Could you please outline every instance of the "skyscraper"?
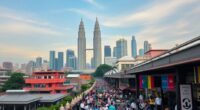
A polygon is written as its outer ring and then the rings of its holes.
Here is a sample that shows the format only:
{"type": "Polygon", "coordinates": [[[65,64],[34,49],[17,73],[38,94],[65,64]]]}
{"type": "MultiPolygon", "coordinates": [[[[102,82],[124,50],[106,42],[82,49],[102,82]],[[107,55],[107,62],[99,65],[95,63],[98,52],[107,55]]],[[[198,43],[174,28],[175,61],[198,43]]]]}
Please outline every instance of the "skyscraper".
{"type": "Polygon", "coordinates": [[[3,62],[3,69],[12,70],[13,70],[13,63],[11,62],[3,62]]]}
{"type": "Polygon", "coordinates": [[[116,56],[118,59],[124,56],[127,56],[127,40],[123,39],[119,39],[116,43],[116,53],[117,55],[116,56]]]}
{"type": "Polygon", "coordinates": [[[75,70],[76,68],[76,57],[74,56],[72,56],[68,58],[68,59],[69,66],[67,67],[70,67],[75,70]]]}
{"type": "Polygon", "coordinates": [[[95,67],[94,62],[94,58],[92,56],[91,61],[91,68],[94,69],[95,67]]]}
{"type": "Polygon", "coordinates": [[[144,53],[145,53],[150,50],[151,46],[151,43],[150,45],[148,41],[144,41],[144,53]]]}
{"type": "Polygon", "coordinates": [[[35,68],[35,62],[33,61],[29,61],[27,65],[26,66],[26,74],[27,74],[31,75],[33,72],[35,68]]]}
{"type": "Polygon", "coordinates": [[[101,54],[102,56],[101,47],[101,33],[98,21],[97,17],[96,20],[94,30],[93,44],[94,54],[93,53],[94,57],[94,65],[96,69],[101,63],[102,65],[102,58],[101,54]]]}
{"type": "Polygon", "coordinates": [[[78,37],[78,69],[85,69],[86,67],[86,40],[85,35],[84,24],[82,20],[82,18],[79,26],[78,37]]]}
{"type": "Polygon", "coordinates": [[[135,36],[132,36],[131,44],[132,56],[132,57],[136,57],[137,55],[137,44],[135,38],[135,36]]]}
{"type": "Polygon", "coordinates": [[[49,63],[49,67],[51,70],[55,70],[55,51],[50,51],[49,63]]]}
{"type": "Polygon", "coordinates": [[[36,68],[41,68],[42,66],[42,57],[37,57],[36,60],[36,68]]]}
{"type": "Polygon", "coordinates": [[[113,47],[113,57],[117,57],[117,52],[116,47],[113,47]]]}
{"type": "Polygon", "coordinates": [[[68,48],[66,55],[66,61],[67,59],[66,63],[67,61],[67,66],[69,67],[73,67],[71,68],[76,69],[76,58],[74,54],[74,51],[69,49],[68,48]]]}
{"type": "Polygon", "coordinates": [[[139,49],[139,56],[143,56],[144,54],[144,49],[139,49]]]}
{"type": "Polygon", "coordinates": [[[111,49],[109,45],[105,45],[107,46],[104,46],[104,57],[111,57],[111,49]]]}
{"type": "Polygon", "coordinates": [[[58,58],[55,58],[55,63],[54,67],[55,69],[53,70],[58,70],[58,58]]]}
{"type": "Polygon", "coordinates": [[[63,68],[64,61],[63,52],[58,52],[58,59],[56,60],[58,60],[57,64],[57,68],[58,70],[62,70],[63,68]]]}

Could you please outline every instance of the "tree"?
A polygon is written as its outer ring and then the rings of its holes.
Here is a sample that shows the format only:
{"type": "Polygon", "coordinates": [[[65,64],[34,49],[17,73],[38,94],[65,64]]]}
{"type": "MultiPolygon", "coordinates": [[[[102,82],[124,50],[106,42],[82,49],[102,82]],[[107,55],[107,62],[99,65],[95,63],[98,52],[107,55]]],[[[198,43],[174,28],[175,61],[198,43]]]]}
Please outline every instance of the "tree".
{"type": "Polygon", "coordinates": [[[94,77],[103,77],[105,73],[111,70],[112,70],[112,66],[110,66],[106,64],[101,64],[96,70],[93,74],[94,77]]]}
{"type": "Polygon", "coordinates": [[[25,86],[25,82],[23,76],[25,75],[22,73],[13,73],[10,78],[6,81],[2,88],[3,92],[4,91],[11,89],[21,89],[25,86]]]}

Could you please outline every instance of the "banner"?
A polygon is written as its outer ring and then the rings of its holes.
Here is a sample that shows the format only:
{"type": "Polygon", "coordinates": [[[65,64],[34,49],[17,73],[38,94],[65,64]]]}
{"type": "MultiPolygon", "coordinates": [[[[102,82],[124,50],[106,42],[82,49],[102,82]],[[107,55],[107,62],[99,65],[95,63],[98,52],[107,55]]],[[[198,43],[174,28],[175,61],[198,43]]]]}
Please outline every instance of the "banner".
{"type": "Polygon", "coordinates": [[[139,88],[142,88],[142,75],[139,75],[139,88]]]}
{"type": "Polygon", "coordinates": [[[154,84],[154,77],[149,75],[148,76],[148,89],[151,89],[155,87],[154,84]]]}
{"type": "Polygon", "coordinates": [[[163,75],[161,79],[162,79],[162,87],[163,89],[167,89],[168,87],[168,76],[167,75],[163,75]]]}
{"type": "Polygon", "coordinates": [[[148,86],[148,77],[146,76],[142,76],[142,86],[143,88],[147,88],[148,86]]]}
{"type": "Polygon", "coordinates": [[[168,75],[168,89],[174,89],[175,85],[174,79],[174,75],[168,75]]]}

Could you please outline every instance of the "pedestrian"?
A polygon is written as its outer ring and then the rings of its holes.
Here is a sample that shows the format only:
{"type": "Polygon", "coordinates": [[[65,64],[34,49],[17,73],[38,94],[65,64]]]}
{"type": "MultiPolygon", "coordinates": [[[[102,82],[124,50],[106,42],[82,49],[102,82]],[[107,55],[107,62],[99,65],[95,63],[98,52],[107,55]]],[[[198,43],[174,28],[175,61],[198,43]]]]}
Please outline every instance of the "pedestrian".
{"type": "Polygon", "coordinates": [[[116,110],[115,106],[114,105],[112,101],[111,104],[112,105],[110,105],[108,110],[116,110]]]}
{"type": "Polygon", "coordinates": [[[162,98],[161,100],[160,95],[157,94],[156,98],[155,99],[155,106],[156,110],[162,110],[162,98]]]}
{"type": "Polygon", "coordinates": [[[138,110],[137,106],[134,100],[133,100],[131,104],[131,109],[134,110],[138,110]]]}
{"type": "Polygon", "coordinates": [[[80,105],[81,110],[86,110],[84,109],[85,105],[84,107],[84,101],[82,101],[80,105]]]}

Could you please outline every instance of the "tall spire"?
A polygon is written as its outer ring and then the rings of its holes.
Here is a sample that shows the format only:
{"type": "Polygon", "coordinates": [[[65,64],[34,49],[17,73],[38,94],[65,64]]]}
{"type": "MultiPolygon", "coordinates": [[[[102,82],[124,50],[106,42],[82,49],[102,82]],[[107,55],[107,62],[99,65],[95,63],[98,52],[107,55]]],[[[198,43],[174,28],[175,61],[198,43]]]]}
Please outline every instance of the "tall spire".
{"type": "Polygon", "coordinates": [[[81,21],[79,25],[79,33],[81,31],[85,31],[84,26],[84,24],[82,19],[81,17],[81,21]]]}
{"type": "Polygon", "coordinates": [[[99,25],[98,18],[96,16],[95,28],[94,26],[94,31],[100,31],[100,26],[99,25]]]}
{"type": "Polygon", "coordinates": [[[94,57],[93,55],[94,61],[94,65],[96,68],[100,65],[102,61],[100,60],[102,60],[101,55],[101,33],[99,25],[98,18],[96,18],[96,20],[94,30],[93,45],[94,52],[93,50],[94,54],[93,52],[94,57]]]}
{"type": "Polygon", "coordinates": [[[78,69],[82,70],[86,68],[86,50],[85,52],[86,48],[86,42],[85,33],[84,24],[82,19],[81,17],[80,26],[79,24],[78,39],[78,69]]]}

